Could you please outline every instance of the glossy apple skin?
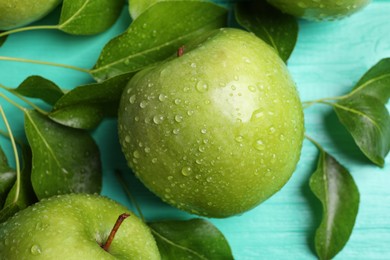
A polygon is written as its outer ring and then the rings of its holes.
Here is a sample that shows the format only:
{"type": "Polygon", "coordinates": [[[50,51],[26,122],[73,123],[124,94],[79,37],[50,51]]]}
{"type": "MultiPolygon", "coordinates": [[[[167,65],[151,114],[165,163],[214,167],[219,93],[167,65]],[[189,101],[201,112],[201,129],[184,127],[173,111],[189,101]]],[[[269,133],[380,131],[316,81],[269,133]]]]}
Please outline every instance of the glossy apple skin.
{"type": "Polygon", "coordinates": [[[294,1],[290,0],[266,0],[271,4],[286,13],[309,20],[319,21],[324,20],[334,20],[343,18],[352,14],[360,10],[371,2],[371,0],[298,0],[294,1]]]}
{"type": "Polygon", "coordinates": [[[0,30],[8,30],[23,26],[29,24],[42,18],[50,12],[62,2],[62,0],[0,0],[0,30]]]}
{"type": "Polygon", "coordinates": [[[129,83],[122,96],[118,118],[121,146],[130,167],[146,186],[165,201],[174,206],[192,213],[212,217],[225,217],[241,213],[254,207],[279,190],[291,176],[299,159],[303,136],[303,115],[298,93],[285,65],[272,48],[252,34],[236,29],[222,29],[205,36],[196,43],[184,47],[184,56],[174,57],[164,64],[139,72],[129,83]]]}
{"type": "Polygon", "coordinates": [[[72,194],[74,195],[62,195],[43,200],[32,206],[21,211],[0,225],[0,259],[14,260],[29,259],[81,259],[85,260],[106,259],[160,259],[157,247],[153,237],[147,226],[131,212],[117,203],[107,198],[96,195],[72,194]],[[131,215],[123,221],[107,253],[99,245],[105,242],[119,215],[126,212],[131,215]]]}

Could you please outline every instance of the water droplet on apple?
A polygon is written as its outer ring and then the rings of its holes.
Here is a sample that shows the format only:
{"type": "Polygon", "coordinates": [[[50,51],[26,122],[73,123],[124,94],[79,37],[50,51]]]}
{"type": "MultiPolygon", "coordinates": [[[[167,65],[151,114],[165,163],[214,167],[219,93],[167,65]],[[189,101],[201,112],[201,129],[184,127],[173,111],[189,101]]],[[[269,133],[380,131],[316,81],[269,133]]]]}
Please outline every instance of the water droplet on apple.
{"type": "Polygon", "coordinates": [[[239,143],[241,143],[243,140],[243,136],[239,135],[240,136],[235,137],[235,141],[239,143]]]}
{"type": "Polygon", "coordinates": [[[183,118],[181,115],[176,115],[175,117],[175,121],[179,123],[182,122],[183,118]]]}
{"type": "Polygon", "coordinates": [[[134,95],[133,95],[129,98],[129,102],[132,104],[134,104],[135,100],[136,100],[136,96],[134,95]]]}
{"type": "Polygon", "coordinates": [[[161,124],[163,122],[164,118],[165,117],[161,115],[157,115],[153,117],[153,122],[156,124],[161,124]]]}
{"type": "Polygon", "coordinates": [[[141,107],[139,108],[145,108],[147,106],[147,102],[145,101],[141,101],[139,106],[141,107]]]}
{"type": "Polygon", "coordinates": [[[133,154],[134,158],[140,158],[140,154],[138,150],[134,151],[133,154]]]}
{"type": "Polygon", "coordinates": [[[182,168],[181,172],[183,176],[190,176],[192,172],[192,168],[188,166],[186,166],[182,168]]]}
{"type": "Polygon", "coordinates": [[[208,86],[205,82],[201,81],[198,81],[196,84],[196,90],[199,92],[203,93],[207,91],[208,90],[208,86]]]}
{"type": "Polygon", "coordinates": [[[248,87],[249,91],[254,92],[256,91],[256,87],[252,85],[249,85],[248,87]]]}
{"type": "Polygon", "coordinates": [[[167,96],[163,94],[160,94],[158,98],[161,102],[165,101],[167,98],[167,96]]]}
{"type": "Polygon", "coordinates": [[[32,246],[30,250],[33,255],[38,255],[42,253],[42,251],[40,247],[40,246],[35,244],[35,245],[32,246]]]}
{"type": "Polygon", "coordinates": [[[256,149],[260,151],[264,150],[265,148],[265,146],[262,140],[257,140],[254,145],[255,149],[256,149]]]}

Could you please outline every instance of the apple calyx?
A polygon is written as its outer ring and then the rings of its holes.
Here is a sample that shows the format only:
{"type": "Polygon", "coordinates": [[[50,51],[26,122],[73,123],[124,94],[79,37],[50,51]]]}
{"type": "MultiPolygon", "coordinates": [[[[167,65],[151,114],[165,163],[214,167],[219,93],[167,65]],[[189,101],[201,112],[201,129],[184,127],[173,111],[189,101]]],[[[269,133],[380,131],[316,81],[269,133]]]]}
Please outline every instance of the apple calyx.
{"type": "Polygon", "coordinates": [[[177,51],[177,57],[181,57],[184,53],[184,48],[185,50],[184,45],[180,47],[179,47],[177,51]]]}
{"type": "Polygon", "coordinates": [[[126,213],[122,213],[118,218],[111,231],[107,240],[106,241],[101,247],[102,248],[106,251],[108,251],[109,248],[116,234],[116,233],[124,220],[130,216],[130,214],[126,213]]]}

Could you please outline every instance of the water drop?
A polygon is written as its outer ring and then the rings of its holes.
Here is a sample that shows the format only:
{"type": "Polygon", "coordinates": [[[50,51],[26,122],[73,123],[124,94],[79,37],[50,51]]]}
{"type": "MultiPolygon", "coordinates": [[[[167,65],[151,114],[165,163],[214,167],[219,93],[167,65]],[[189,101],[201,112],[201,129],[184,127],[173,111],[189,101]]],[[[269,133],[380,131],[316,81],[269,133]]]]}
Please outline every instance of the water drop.
{"type": "Polygon", "coordinates": [[[38,255],[42,253],[42,251],[40,247],[40,246],[35,244],[35,245],[32,246],[30,250],[33,255],[38,255]]]}
{"type": "Polygon", "coordinates": [[[136,100],[136,96],[134,95],[133,95],[129,98],[129,102],[132,104],[134,104],[135,100],[136,100]]]}
{"type": "Polygon", "coordinates": [[[163,122],[164,118],[165,117],[161,115],[157,115],[153,117],[153,122],[156,124],[161,124],[163,122]]]}
{"type": "Polygon", "coordinates": [[[202,93],[207,91],[208,90],[208,86],[205,82],[201,81],[198,81],[196,84],[196,90],[202,93]]]}
{"type": "Polygon", "coordinates": [[[133,152],[134,159],[135,158],[140,158],[140,155],[139,150],[138,152],[137,150],[133,152]]]}
{"type": "Polygon", "coordinates": [[[175,117],[175,121],[179,123],[180,122],[182,122],[183,118],[181,115],[176,115],[175,117]]]}
{"type": "Polygon", "coordinates": [[[257,140],[255,143],[254,148],[260,151],[261,151],[265,149],[265,146],[262,140],[257,140]]]}
{"type": "Polygon", "coordinates": [[[160,94],[158,98],[161,102],[165,101],[167,98],[167,96],[163,94],[160,94]]]}
{"type": "Polygon", "coordinates": [[[249,85],[248,87],[249,91],[254,92],[256,91],[256,87],[252,85],[249,85]]]}
{"type": "Polygon", "coordinates": [[[235,141],[239,143],[241,143],[243,140],[243,136],[239,135],[240,136],[235,137],[235,141]]]}
{"type": "Polygon", "coordinates": [[[182,168],[181,172],[183,176],[189,176],[192,172],[192,168],[188,166],[186,166],[182,168]]]}
{"type": "Polygon", "coordinates": [[[145,101],[141,101],[140,104],[140,108],[145,108],[147,106],[147,102],[145,101]]]}

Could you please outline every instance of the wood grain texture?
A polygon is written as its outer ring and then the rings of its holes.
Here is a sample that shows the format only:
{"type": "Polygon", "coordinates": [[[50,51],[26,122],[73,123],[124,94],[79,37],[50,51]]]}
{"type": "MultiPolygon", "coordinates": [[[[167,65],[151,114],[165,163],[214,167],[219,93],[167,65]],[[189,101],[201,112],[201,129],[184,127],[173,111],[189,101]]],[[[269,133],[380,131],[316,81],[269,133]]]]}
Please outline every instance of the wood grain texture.
{"type": "MultiPolygon", "coordinates": [[[[390,0],[377,0],[359,13],[341,21],[317,23],[300,21],[300,30],[298,43],[288,63],[289,68],[296,83],[303,101],[346,94],[366,71],[382,58],[390,57],[390,0]]],[[[260,206],[242,215],[225,219],[215,219],[211,220],[225,235],[230,242],[236,260],[279,259],[315,259],[312,242],[315,229],[320,221],[320,206],[309,190],[308,180],[316,166],[317,152],[314,146],[305,140],[300,162],[292,178],[282,190],[260,206]]],[[[317,105],[305,110],[306,129],[308,134],[319,142],[351,172],[359,188],[361,196],[361,203],[355,228],[346,247],[337,255],[336,259],[390,259],[390,155],[386,159],[386,167],[379,168],[371,164],[364,157],[342,127],[338,125],[337,119],[331,109],[322,105],[317,105]]],[[[102,47],[110,37],[124,30],[129,20],[128,15],[124,12],[119,22],[106,33],[92,37],[75,37],[52,31],[36,31],[11,36],[0,50],[0,56],[10,56],[66,63],[87,68],[92,67],[102,47]]],[[[108,120],[94,133],[104,160],[104,193],[133,209],[114,174],[116,168],[128,173],[127,167],[119,148],[115,120],[108,120]]],[[[26,76],[38,74],[53,80],[64,88],[71,88],[91,80],[87,75],[63,69],[27,64],[4,62],[0,61],[0,84],[15,88],[26,76]]],[[[129,173],[126,179],[144,214],[149,220],[166,219],[183,219],[193,217],[163,203],[143,187],[135,178],[129,173]]],[[[21,112],[13,108],[1,99],[0,104],[4,106],[17,136],[23,136],[21,112]]],[[[12,162],[10,146],[4,139],[0,139],[0,145],[5,148],[8,156],[12,162]]]]}

